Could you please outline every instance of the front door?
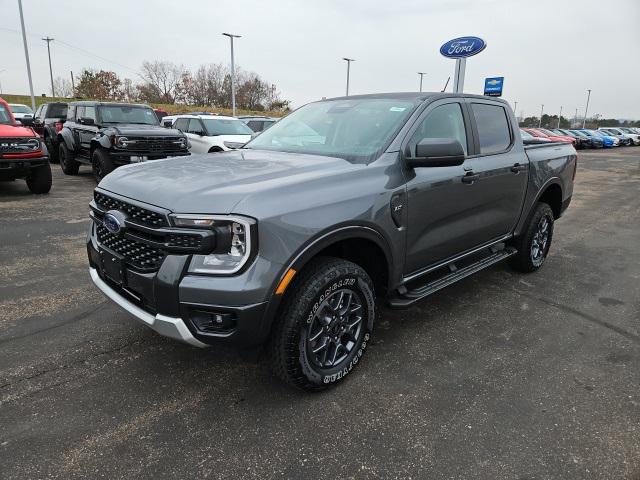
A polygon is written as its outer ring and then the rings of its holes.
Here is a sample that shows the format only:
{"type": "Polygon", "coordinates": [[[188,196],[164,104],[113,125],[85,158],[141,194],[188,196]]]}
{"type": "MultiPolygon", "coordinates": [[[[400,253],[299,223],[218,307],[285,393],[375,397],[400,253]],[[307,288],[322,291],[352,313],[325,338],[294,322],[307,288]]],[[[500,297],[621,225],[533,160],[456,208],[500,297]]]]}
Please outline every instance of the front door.
{"type": "MultiPolygon", "coordinates": [[[[407,192],[408,196],[408,224],[405,269],[406,275],[448,258],[473,246],[478,242],[474,234],[479,227],[475,218],[479,201],[476,184],[463,182],[468,166],[467,162],[458,166],[417,168],[408,170],[407,192]]],[[[417,125],[408,142],[404,147],[414,154],[416,144],[425,138],[453,138],[459,140],[467,155],[473,145],[470,120],[459,99],[447,99],[432,103],[418,119],[417,125]]]]}

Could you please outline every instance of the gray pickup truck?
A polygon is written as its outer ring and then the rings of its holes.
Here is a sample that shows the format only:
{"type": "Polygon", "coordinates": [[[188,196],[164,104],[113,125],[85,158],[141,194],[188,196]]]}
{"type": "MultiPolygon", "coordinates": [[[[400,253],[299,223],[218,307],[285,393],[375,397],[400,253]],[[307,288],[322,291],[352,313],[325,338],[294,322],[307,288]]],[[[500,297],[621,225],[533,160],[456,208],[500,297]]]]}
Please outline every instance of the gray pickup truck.
{"type": "Polygon", "coordinates": [[[361,360],[373,332],[380,299],[392,307],[405,308],[448,285],[506,258],[517,271],[533,272],[542,266],[550,247],[554,224],[570,203],[577,163],[575,148],[564,142],[524,147],[514,115],[506,102],[479,96],[438,93],[395,93],[344,97],[316,102],[298,109],[236,151],[125,166],[106,176],[96,188],[91,206],[92,223],[87,243],[91,278],[104,294],[158,333],[200,347],[226,342],[242,346],[266,345],[267,359],[278,377],[305,390],[321,390],[344,379],[361,360]]]}

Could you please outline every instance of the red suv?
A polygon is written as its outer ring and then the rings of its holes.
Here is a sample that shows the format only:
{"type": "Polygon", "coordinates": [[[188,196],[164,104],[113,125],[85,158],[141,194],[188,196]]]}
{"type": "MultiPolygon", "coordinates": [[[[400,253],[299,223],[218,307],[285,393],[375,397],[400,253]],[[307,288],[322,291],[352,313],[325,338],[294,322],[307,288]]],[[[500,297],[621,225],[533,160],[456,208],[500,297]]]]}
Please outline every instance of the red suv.
{"type": "Polygon", "coordinates": [[[18,126],[7,102],[0,98],[0,181],[11,181],[19,178],[25,179],[30,192],[38,194],[44,194],[50,191],[52,183],[52,176],[49,161],[48,153],[39,136],[31,127],[18,126]]]}
{"type": "Polygon", "coordinates": [[[558,142],[570,143],[575,146],[576,139],[572,137],[563,135],[557,135],[550,131],[542,128],[522,128],[527,132],[536,137],[543,138],[547,138],[553,141],[558,142]]]}

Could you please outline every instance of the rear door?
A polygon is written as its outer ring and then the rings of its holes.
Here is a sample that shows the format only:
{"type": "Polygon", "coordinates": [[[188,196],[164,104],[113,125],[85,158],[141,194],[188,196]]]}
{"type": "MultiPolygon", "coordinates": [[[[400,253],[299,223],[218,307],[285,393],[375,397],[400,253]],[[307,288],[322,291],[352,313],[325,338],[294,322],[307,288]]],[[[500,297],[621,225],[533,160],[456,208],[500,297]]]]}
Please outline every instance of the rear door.
{"type": "Polygon", "coordinates": [[[200,119],[196,118],[192,118],[188,120],[187,135],[192,146],[191,152],[196,154],[207,153],[209,148],[209,141],[202,123],[200,119]]]}
{"type": "Polygon", "coordinates": [[[516,142],[517,133],[505,106],[501,103],[476,99],[466,99],[467,104],[472,121],[475,141],[474,154],[465,163],[465,167],[479,177],[475,185],[478,202],[474,209],[475,213],[473,220],[476,225],[478,244],[507,235],[512,232],[520,216],[528,182],[529,163],[521,142],[516,142]]]}

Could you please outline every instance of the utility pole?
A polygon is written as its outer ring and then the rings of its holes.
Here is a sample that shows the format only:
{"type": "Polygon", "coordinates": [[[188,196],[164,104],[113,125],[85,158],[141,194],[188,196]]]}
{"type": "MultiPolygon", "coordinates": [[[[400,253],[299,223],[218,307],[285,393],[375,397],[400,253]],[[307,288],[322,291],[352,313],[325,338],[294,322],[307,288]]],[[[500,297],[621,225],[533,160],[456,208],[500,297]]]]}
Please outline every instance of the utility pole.
{"type": "Polygon", "coordinates": [[[587,115],[590,97],[591,89],[589,89],[587,90],[588,94],[587,101],[586,105],[584,118],[583,121],[583,129],[585,128],[587,115]]]}
{"type": "Polygon", "coordinates": [[[560,113],[558,119],[558,123],[557,127],[559,130],[560,126],[560,122],[562,114],[563,106],[561,106],[560,109],[560,113]]]}
{"type": "Polygon", "coordinates": [[[541,127],[542,118],[544,109],[544,104],[542,104],[541,107],[541,112],[540,116],[538,129],[539,128],[541,127]]]}
{"type": "Polygon", "coordinates": [[[576,108],[575,111],[574,121],[573,123],[576,127],[578,124],[577,116],[578,114],[578,108],[576,108]]]}
{"type": "Polygon", "coordinates": [[[417,72],[420,76],[419,92],[422,92],[423,90],[423,76],[427,73],[425,72],[417,72]]]}
{"type": "Polygon", "coordinates": [[[24,18],[22,6],[22,0],[18,0],[19,9],[23,41],[25,54],[25,58],[27,67],[28,78],[30,90],[31,102],[34,113],[36,109],[33,87],[31,72],[29,56],[26,35],[24,22],[24,18]]]}
{"type": "Polygon", "coordinates": [[[232,115],[235,116],[236,114],[236,96],[235,73],[234,50],[234,38],[241,38],[241,35],[236,35],[229,33],[221,33],[225,36],[230,37],[231,55],[231,76],[232,98],[232,115]]]}
{"type": "Polygon", "coordinates": [[[48,56],[50,73],[51,89],[52,93],[52,97],[55,97],[54,83],[53,81],[52,68],[51,57],[50,48],[50,44],[54,39],[55,38],[46,37],[41,39],[47,43],[48,56]]]}
{"type": "Polygon", "coordinates": [[[346,87],[346,96],[349,96],[349,92],[350,74],[350,63],[356,60],[353,59],[344,57],[343,58],[347,63],[347,68],[346,87]]]}
{"type": "Polygon", "coordinates": [[[71,70],[70,72],[71,79],[72,91],[72,97],[75,97],[75,88],[73,72],[71,70]]]}

